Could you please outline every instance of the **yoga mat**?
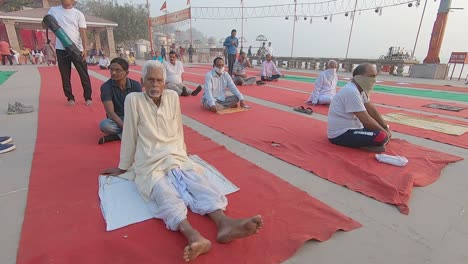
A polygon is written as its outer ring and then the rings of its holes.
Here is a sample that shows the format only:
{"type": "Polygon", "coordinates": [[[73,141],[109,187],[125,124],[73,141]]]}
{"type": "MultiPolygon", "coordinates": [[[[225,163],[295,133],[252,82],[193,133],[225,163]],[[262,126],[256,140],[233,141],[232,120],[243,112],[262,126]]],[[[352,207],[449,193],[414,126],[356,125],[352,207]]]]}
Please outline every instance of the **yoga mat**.
{"type": "Polygon", "coordinates": [[[0,85],[1,85],[7,80],[8,80],[9,77],[15,73],[15,71],[0,71],[0,85]]]}
{"type": "MultiPolygon", "coordinates": [[[[17,259],[18,264],[39,264],[62,263],[72,264],[131,263],[182,263],[182,253],[186,242],[182,235],[168,230],[161,220],[150,220],[111,232],[105,232],[105,225],[101,215],[97,193],[97,176],[101,169],[118,165],[120,143],[116,142],[98,145],[97,140],[102,135],[98,128],[98,122],[105,116],[103,108],[97,99],[91,108],[78,104],[74,107],[68,107],[64,101],[60,82],[56,81],[59,75],[58,68],[39,68],[41,75],[41,88],[38,133],[30,180],[27,204],[17,259]]],[[[190,129],[185,128],[186,143],[190,153],[196,154],[214,166],[240,188],[239,192],[229,195],[228,215],[240,218],[262,213],[265,223],[260,234],[225,245],[214,243],[210,253],[199,258],[196,263],[279,263],[290,257],[306,241],[310,239],[325,241],[338,230],[353,230],[361,225],[282,180],[232,153],[190,129]]],[[[189,214],[191,224],[210,240],[215,238],[215,225],[206,217],[189,214]]],[[[72,82],[76,93],[80,83],[74,71],[72,82]]],[[[91,78],[95,94],[101,82],[91,78]]]]}
{"type": "Polygon", "coordinates": [[[409,214],[409,200],[414,186],[425,186],[437,180],[440,176],[441,170],[450,163],[462,160],[462,158],[411,144],[403,140],[393,139],[387,147],[386,154],[404,156],[408,158],[409,162],[407,166],[402,168],[380,163],[374,159],[374,153],[334,145],[329,142],[326,135],[326,123],[321,121],[263,106],[250,102],[251,110],[229,116],[228,121],[223,115],[216,115],[201,108],[199,99],[186,97],[181,99],[182,113],[215,129],[237,140],[306,170],[314,173],[323,178],[383,202],[396,205],[402,214],[409,214]],[[280,144],[275,147],[273,143],[280,144]]]}
{"type": "Polygon", "coordinates": [[[468,131],[468,125],[459,125],[441,121],[436,119],[416,117],[409,115],[398,113],[390,113],[382,116],[385,120],[391,122],[425,129],[443,133],[458,136],[462,135],[468,131]]]}
{"type": "Polygon", "coordinates": [[[236,108],[227,108],[217,111],[217,114],[231,114],[241,112],[248,111],[248,109],[246,108],[238,107],[236,108]]]}

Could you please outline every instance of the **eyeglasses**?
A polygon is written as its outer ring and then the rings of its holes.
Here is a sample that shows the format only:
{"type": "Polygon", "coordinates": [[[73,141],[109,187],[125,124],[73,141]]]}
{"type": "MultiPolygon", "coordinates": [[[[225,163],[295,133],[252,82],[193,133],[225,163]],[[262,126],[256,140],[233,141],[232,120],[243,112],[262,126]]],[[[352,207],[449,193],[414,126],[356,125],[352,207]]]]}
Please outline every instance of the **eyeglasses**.
{"type": "Polygon", "coordinates": [[[109,70],[112,74],[114,72],[118,74],[119,74],[125,71],[126,70],[118,69],[111,69],[113,68],[109,69],[109,70]]]}

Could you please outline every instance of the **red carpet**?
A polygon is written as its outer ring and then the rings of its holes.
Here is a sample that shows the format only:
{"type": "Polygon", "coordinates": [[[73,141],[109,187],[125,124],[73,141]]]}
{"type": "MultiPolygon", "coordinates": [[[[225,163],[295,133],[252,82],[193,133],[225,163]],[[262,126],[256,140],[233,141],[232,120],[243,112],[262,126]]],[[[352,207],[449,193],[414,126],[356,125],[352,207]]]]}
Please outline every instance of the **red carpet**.
{"type": "MultiPolygon", "coordinates": [[[[241,92],[246,95],[265,100],[288,106],[295,107],[302,105],[306,106],[304,98],[302,93],[280,89],[274,89],[273,91],[271,87],[258,86],[256,87],[240,87],[241,92]]],[[[468,132],[460,136],[452,135],[430,130],[389,122],[391,129],[398,132],[432,140],[468,149],[468,132]]],[[[432,115],[419,114],[406,111],[390,109],[376,106],[381,114],[396,113],[402,113],[417,117],[431,118],[455,124],[460,124],[468,126],[467,122],[444,118],[432,115]]],[[[319,114],[328,115],[328,106],[307,106],[313,108],[314,111],[319,114]]]]}
{"type": "MultiPolygon", "coordinates": [[[[460,87],[448,85],[442,85],[420,84],[416,83],[400,84],[404,82],[387,81],[383,81],[378,84],[381,85],[386,85],[396,87],[418,88],[445,91],[449,91],[467,93],[468,89],[465,87],[460,87]]],[[[312,77],[316,77],[320,74],[308,72],[292,71],[290,70],[285,72],[284,68],[279,68],[279,70],[287,75],[296,76],[312,77]]],[[[201,72],[209,70],[213,67],[210,66],[205,64],[206,65],[198,65],[186,67],[186,70],[191,68],[197,70],[201,70],[201,72]]],[[[256,69],[247,69],[248,74],[259,75],[261,70],[260,65],[254,65],[256,69]]],[[[405,82],[411,82],[412,78],[408,78],[405,82]]],[[[339,79],[345,81],[342,76],[339,79]]]]}
{"type": "Polygon", "coordinates": [[[440,172],[447,164],[461,160],[462,158],[414,145],[402,140],[393,139],[388,147],[387,154],[406,156],[409,160],[408,166],[402,168],[380,163],[375,160],[374,154],[355,149],[350,149],[333,145],[326,138],[326,123],[294,114],[266,107],[249,102],[252,107],[250,111],[242,112],[230,115],[228,122],[224,115],[217,115],[202,109],[199,98],[186,97],[181,99],[182,110],[184,114],[209,126],[235,139],[304,169],[313,172],[321,177],[374,198],[380,201],[398,206],[401,212],[405,214],[409,213],[409,201],[413,186],[425,186],[437,180],[440,176],[440,172]],[[272,142],[279,143],[279,147],[272,146],[272,142]]]}
{"type": "MultiPolygon", "coordinates": [[[[372,93],[371,99],[374,103],[379,104],[427,112],[457,117],[468,118],[468,109],[457,112],[448,111],[424,107],[425,104],[438,103],[446,105],[462,107],[466,107],[466,105],[441,101],[394,95],[378,93],[372,93]]],[[[303,93],[300,93],[304,102],[308,99],[310,94],[313,90],[313,84],[292,81],[281,79],[276,82],[269,82],[265,87],[275,90],[269,90],[271,91],[282,90],[269,87],[269,85],[276,86],[298,91],[307,92],[307,94],[303,93]]],[[[195,73],[197,74],[187,72],[185,75],[185,79],[193,82],[204,83],[204,74],[200,73],[195,73]]],[[[257,88],[255,84],[252,88],[257,88]]]]}
{"type": "MultiPolygon", "coordinates": [[[[36,264],[65,263],[69,264],[142,263],[182,263],[182,250],[186,243],[182,236],[166,229],[161,220],[150,220],[111,232],[106,232],[99,205],[97,177],[101,169],[117,165],[119,156],[119,142],[97,145],[97,140],[101,135],[97,124],[104,116],[103,108],[99,101],[99,86],[102,82],[92,78],[95,105],[86,108],[78,99],[76,107],[67,107],[62,91],[57,68],[39,68],[42,80],[41,87],[38,134],[30,181],[27,205],[17,260],[19,264],[36,264]]],[[[228,215],[239,217],[262,214],[266,224],[259,235],[236,241],[228,245],[213,244],[212,252],[199,258],[196,263],[278,263],[287,259],[306,241],[312,239],[324,241],[338,230],[353,230],[361,225],[298,189],[191,130],[185,127],[186,142],[190,153],[196,153],[219,169],[242,190],[229,196],[228,215]]],[[[215,239],[215,226],[206,217],[190,214],[189,218],[193,225],[210,240],[215,239]]],[[[81,93],[78,79],[74,73],[73,81],[75,94],[81,93]]]]}
{"type": "MultiPolygon", "coordinates": [[[[260,99],[292,107],[296,107],[304,104],[309,95],[291,90],[278,89],[266,86],[255,86],[239,87],[243,94],[260,99]]],[[[389,122],[392,130],[402,133],[432,140],[464,148],[468,148],[468,134],[466,133],[460,136],[450,135],[438,132],[395,123],[389,122]]],[[[443,118],[431,115],[426,115],[409,112],[408,111],[396,110],[377,106],[381,114],[394,113],[402,113],[417,117],[421,117],[432,118],[456,124],[468,125],[468,123],[461,121],[443,118]]],[[[186,75],[186,80],[203,84],[204,76],[192,75],[186,75]]],[[[327,115],[328,113],[328,106],[311,106],[316,113],[327,115]]],[[[409,100],[419,100],[414,98],[405,98],[401,101],[409,100]]],[[[376,98],[378,94],[372,94],[372,99],[376,98]]],[[[436,111],[441,112],[442,110],[433,109],[436,111]]],[[[421,107],[425,110],[429,108],[421,107]]],[[[379,96],[388,96],[379,94],[379,96]]],[[[284,81],[282,80],[277,83],[284,81]]]]}

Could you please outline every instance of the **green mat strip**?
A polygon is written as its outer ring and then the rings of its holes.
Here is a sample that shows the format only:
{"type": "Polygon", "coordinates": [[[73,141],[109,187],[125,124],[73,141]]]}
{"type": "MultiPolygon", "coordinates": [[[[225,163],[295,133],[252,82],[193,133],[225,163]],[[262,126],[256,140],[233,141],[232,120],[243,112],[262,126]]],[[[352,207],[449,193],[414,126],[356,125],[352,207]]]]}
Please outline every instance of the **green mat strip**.
{"type": "Polygon", "coordinates": [[[14,71],[0,71],[0,85],[1,85],[11,76],[16,72],[14,71]]]}
{"type": "MultiPolygon", "coordinates": [[[[449,100],[456,101],[464,102],[468,102],[468,94],[453,93],[449,92],[433,90],[424,90],[398,87],[379,85],[374,86],[374,91],[392,94],[406,95],[422,97],[429,98],[449,100]]],[[[285,76],[285,79],[290,80],[302,82],[315,83],[316,78],[307,77],[301,76],[294,76],[288,75],[290,76],[285,76]]],[[[338,86],[340,87],[344,86],[347,82],[343,81],[338,81],[338,86]]]]}

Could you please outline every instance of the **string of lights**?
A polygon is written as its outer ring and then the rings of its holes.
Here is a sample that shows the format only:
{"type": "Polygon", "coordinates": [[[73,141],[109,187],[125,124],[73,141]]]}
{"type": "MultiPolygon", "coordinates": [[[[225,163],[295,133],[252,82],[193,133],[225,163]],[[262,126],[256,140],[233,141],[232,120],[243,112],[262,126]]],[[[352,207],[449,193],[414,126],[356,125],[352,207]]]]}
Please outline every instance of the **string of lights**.
{"type": "Polygon", "coordinates": [[[193,19],[225,20],[240,19],[243,11],[243,19],[269,18],[282,17],[287,18],[296,16],[296,20],[300,17],[308,18],[321,17],[328,17],[343,14],[347,16],[354,11],[358,12],[370,10],[375,10],[375,12],[381,14],[383,8],[385,8],[402,5],[408,5],[408,7],[419,6],[421,0],[358,0],[355,10],[355,0],[331,0],[322,2],[306,3],[281,4],[266,6],[257,6],[251,7],[247,6],[241,7],[191,7],[191,14],[193,19]]]}

